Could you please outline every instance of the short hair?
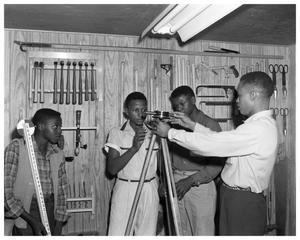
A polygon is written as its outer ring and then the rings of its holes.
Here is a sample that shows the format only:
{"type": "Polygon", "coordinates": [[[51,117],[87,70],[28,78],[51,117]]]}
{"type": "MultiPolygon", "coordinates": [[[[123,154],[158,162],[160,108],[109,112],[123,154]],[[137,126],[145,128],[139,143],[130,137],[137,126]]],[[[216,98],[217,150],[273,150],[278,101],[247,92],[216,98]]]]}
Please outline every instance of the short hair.
{"type": "Polygon", "coordinates": [[[47,120],[51,118],[59,118],[61,117],[61,113],[56,111],[52,109],[47,108],[43,108],[36,111],[36,112],[31,120],[36,127],[39,123],[43,123],[47,120]]]}
{"type": "Polygon", "coordinates": [[[146,106],[147,104],[147,100],[144,94],[140,92],[133,92],[129,94],[126,98],[124,103],[124,107],[127,108],[129,107],[130,101],[135,100],[142,100],[146,102],[146,106]]]}
{"type": "Polygon", "coordinates": [[[251,72],[246,74],[241,77],[240,82],[243,85],[251,85],[256,87],[260,89],[262,93],[262,94],[265,98],[269,98],[272,96],[274,89],[274,85],[272,80],[269,75],[264,72],[258,71],[254,71],[256,72],[251,72]]]}
{"type": "Polygon", "coordinates": [[[173,92],[171,94],[170,99],[173,99],[183,95],[193,97],[195,97],[195,95],[191,87],[184,85],[185,86],[180,86],[173,90],[173,92]]]}

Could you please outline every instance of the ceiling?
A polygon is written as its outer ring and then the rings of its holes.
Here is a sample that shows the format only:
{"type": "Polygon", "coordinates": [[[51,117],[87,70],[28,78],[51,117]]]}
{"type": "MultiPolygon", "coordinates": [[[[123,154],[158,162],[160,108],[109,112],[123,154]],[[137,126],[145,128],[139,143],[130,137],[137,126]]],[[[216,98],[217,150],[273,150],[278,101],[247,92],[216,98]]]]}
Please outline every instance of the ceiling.
{"type": "MultiPolygon", "coordinates": [[[[142,32],[168,5],[162,4],[69,4],[4,4],[4,28],[56,31],[92,33],[130,35],[139,36],[142,32]]],[[[268,44],[291,45],[296,43],[296,4],[279,5],[263,4],[261,5],[243,5],[239,8],[205,30],[195,36],[191,41],[198,39],[216,41],[268,44]]],[[[158,37],[150,34],[149,37],[158,37]]],[[[175,36],[180,41],[179,37],[175,36]]]]}

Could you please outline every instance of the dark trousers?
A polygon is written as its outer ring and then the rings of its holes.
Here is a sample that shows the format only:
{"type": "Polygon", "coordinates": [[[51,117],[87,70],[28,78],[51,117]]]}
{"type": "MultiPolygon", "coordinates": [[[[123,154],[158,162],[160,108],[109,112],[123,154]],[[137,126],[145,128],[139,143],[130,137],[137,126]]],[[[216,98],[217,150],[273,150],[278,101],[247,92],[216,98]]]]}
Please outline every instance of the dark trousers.
{"type": "MultiPolygon", "coordinates": [[[[48,220],[50,227],[51,232],[53,233],[55,223],[54,216],[54,196],[52,193],[52,195],[48,197],[44,197],[45,204],[47,213],[48,220]]],[[[15,225],[13,228],[12,235],[19,236],[30,236],[34,235],[33,231],[30,225],[28,223],[26,229],[16,227],[15,225]]],[[[38,206],[38,202],[36,198],[32,198],[31,204],[30,207],[30,213],[34,218],[42,223],[38,206]]]]}
{"type": "Polygon", "coordinates": [[[252,193],[248,191],[234,190],[228,188],[221,184],[220,189],[220,208],[219,231],[220,235],[241,235],[245,236],[254,235],[264,235],[266,224],[266,202],[263,194],[252,193]]]}

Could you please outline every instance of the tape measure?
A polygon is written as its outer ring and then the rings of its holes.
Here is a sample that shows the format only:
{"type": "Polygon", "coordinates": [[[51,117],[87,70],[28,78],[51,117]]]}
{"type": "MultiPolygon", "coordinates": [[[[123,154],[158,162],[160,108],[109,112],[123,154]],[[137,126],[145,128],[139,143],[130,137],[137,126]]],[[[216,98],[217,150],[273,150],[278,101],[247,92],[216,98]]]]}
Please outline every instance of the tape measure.
{"type": "Polygon", "coordinates": [[[31,136],[34,132],[34,127],[30,127],[29,122],[24,121],[26,120],[22,120],[18,123],[17,128],[19,133],[24,136],[26,143],[29,158],[31,167],[32,174],[34,182],[36,195],[37,195],[38,205],[42,222],[46,230],[48,236],[51,236],[51,233],[47,215],[41,184],[37,165],[34,149],[31,136]]]}

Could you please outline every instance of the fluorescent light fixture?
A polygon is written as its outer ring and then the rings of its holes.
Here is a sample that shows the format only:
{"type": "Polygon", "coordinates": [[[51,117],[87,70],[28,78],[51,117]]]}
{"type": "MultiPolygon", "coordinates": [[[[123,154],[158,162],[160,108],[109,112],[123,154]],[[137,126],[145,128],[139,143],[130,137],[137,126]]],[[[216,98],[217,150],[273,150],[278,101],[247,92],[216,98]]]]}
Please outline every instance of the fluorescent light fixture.
{"type": "Polygon", "coordinates": [[[224,4],[220,5],[206,4],[179,4],[177,5],[169,5],[149,26],[145,29],[141,35],[141,39],[151,30],[153,34],[167,34],[172,35],[178,32],[181,39],[184,42],[188,40],[198,33],[202,31],[228,14],[236,9],[242,5],[240,4],[224,4]]]}

